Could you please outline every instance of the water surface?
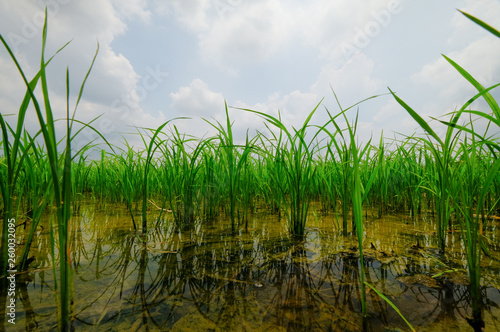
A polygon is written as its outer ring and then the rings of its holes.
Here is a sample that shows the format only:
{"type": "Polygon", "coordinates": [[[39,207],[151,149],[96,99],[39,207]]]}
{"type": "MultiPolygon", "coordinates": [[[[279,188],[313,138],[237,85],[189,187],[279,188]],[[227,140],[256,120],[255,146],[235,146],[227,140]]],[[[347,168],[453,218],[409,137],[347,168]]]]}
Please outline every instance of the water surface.
{"type": "MultiPolygon", "coordinates": [[[[361,317],[359,270],[360,264],[355,236],[343,237],[335,227],[336,223],[334,216],[323,216],[312,209],[303,240],[289,237],[286,223],[271,215],[253,214],[246,231],[242,225],[236,235],[231,234],[229,220],[198,224],[191,229],[180,232],[169,222],[162,222],[145,236],[133,230],[129,215],[123,208],[111,205],[103,206],[88,204],[72,220],[71,235],[71,263],[73,270],[73,324],[77,331],[295,331],[389,331],[408,330],[407,326],[395,311],[373,291],[367,291],[368,318],[361,317]]],[[[444,255],[438,254],[432,214],[410,218],[403,215],[388,216],[380,219],[368,213],[366,217],[364,243],[366,280],[391,300],[418,331],[471,331],[466,319],[471,313],[465,258],[459,231],[448,233],[448,252],[444,255]],[[435,278],[430,277],[448,271],[435,278]]],[[[35,330],[46,331],[58,327],[48,226],[38,234],[33,246],[34,260],[28,272],[17,274],[18,287],[17,324],[6,328],[13,331],[35,330]]],[[[500,330],[500,264],[483,255],[483,277],[484,317],[487,331],[500,330]]],[[[491,220],[485,229],[485,235],[497,244],[500,234],[499,221],[491,220]]],[[[492,254],[500,257],[500,248],[492,246],[492,254]]]]}

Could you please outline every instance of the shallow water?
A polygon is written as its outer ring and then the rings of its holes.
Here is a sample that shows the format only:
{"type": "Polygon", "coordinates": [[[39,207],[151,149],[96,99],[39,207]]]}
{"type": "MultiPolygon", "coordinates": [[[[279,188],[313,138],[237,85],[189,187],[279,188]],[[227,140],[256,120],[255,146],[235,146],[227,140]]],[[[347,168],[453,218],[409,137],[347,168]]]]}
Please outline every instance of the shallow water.
{"type": "MultiPolygon", "coordinates": [[[[71,236],[71,261],[74,284],[73,325],[77,331],[167,330],[180,331],[321,331],[389,331],[408,330],[407,326],[392,307],[372,291],[367,291],[368,318],[361,317],[359,273],[360,262],[356,250],[357,242],[353,236],[344,237],[333,227],[336,223],[333,216],[324,217],[313,211],[309,217],[305,238],[301,240],[290,238],[285,221],[278,222],[275,216],[256,214],[250,217],[248,232],[241,227],[237,235],[231,235],[229,222],[224,220],[197,226],[180,234],[167,222],[151,230],[145,237],[133,230],[128,213],[122,208],[110,205],[100,209],[93,205],[86,205],[72,221],[71,236]]],[[[449,232],[448,237],[448,252],[443,256],[438,254],[432,215],[423,215],[413,218],[397,215],[377,219],[369,213],[366,219],[364,244],[366,281],[390,299],[418,331],[472,331],[466,319],[471,313],[466,267],[459,232],[449,232]],[[430,276],[452,270],[435,278],[430,276]]],[[[34,260],[29,272],[17,274],[18,297],[16,326],[5,323],[6,331],[51,330],[58,326],[48,231],[41,231],[33,245],[34,260]]],[[[484,317],[487,332],[500,330],[500,264],[483,255],[483,275],[484,317]]],[[[484,234],[497,244],[500,234],[500,222],[490,220],[484,234]]],[[[492,254],[500,257],[500,248],[492,246],[492,254]]]]}

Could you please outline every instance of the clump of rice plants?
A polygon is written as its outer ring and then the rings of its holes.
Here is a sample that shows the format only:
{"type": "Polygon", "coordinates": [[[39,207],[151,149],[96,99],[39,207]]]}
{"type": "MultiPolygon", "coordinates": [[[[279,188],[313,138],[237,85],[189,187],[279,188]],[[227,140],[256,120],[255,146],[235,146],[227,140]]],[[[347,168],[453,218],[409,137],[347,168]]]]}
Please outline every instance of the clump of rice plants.
{"type": "Polygon", "coordinates": [[[246,162],[246,160],[251,151],[248,140],[247,145],[239,156],[236,148],[239,147],[235,144],[232,129],[232,124],[229,117],[227,104],[225,104],[226,122],[224,127],[218,120],[215,124],[205,119],[205,121],[218,131],[218,138],[220,142],[221,161],[223,161],[223,172],[226,178],[225,182],[228,189],[227,197],[229,201],[229,207],[231,223],[231,230],[234,235],[236,229],[236,204],[238,196],[237,191],[243,168],[246,162]]]}
{"type": "MultiPolygon", "coordinates": [[[[366,300],[364,262],[363,253],[363,221],[362,206],[363,202],[367,197],[374,179],[378,171],[378,166],[373,170],[366,185],[363,186],[361,174],[361,164],[364,155],[369,155],[367,151],[370,146],[370,141],[363,147],[357,145],[356,134],[358,117],[357,113],[354,123],[350,124],[346,116],[345,112],[360,103],[356,104],[346,109],[343,109],[335,93],[334,94],[341,111],[336,116],[332,116],[328,110],[327,111],[330,117],[330,121],[327,124],[332,123],[336,130],[333,134],[326,129],[326,125],[322,129],[329,135],[331,140],[335,140],[336,133],[339,133],[342,138],[342,145],[335,144],[342,160],[351,167],[352,171],[349,175],[351,177],[348,182],[351,187],[349,190],[350,196],[349,202],[352,202],[353,223],[352,228],[357,235],[360,260],[361,303],[363,317],[367,314],[366,300]],[[345,138],[336,118],[342,115],[347,124],[347,139],[345,138]]],[[[343,230],[345,236],[346,233],[346,219],[344,219],[343,230]]],[[[363,102],[374,97],[371,97],[360,102],[363,102]]]]}
{"type": "MultiPolygon", "coordinates": [[[[458,124],[461,115],[465,113],[482,117],[500,128],[500,108],[497,102],[488,91],[500,85],[496,84],[486,89],[467,71],[451,59],[444,55],[443,57],[469,82],[477,89],[478,93],[463,105],[458,111],[453,113],[450,121],[439,121],[448,126],[444,142],[419,115],[391,91],[395,98],[433,139],[438,142],[438,148],[427,138],[420,139],[432,154],[436,166],[435,187],[436,204],[438,215],[438,240],[440,249],[444,252],[445,246],[445,232],[453,208],[458,211],[461,230],[467,259],[470,282],[470,288],[472,307],[472,317],[470,321],[475,330],[481,330],[484,326],[481,311],[481,295],[480,290],[481,268],[481,252],[486,247],[481,235],[481,226],[485,221],[485,216],[490,212],[485,209],[487,196],[500,168],[500,162],[495,152],[492,162],[485,168],[479,169],[478,155],[477,151],[484,151],[481,145],[485,144],[500,153],[500,149],[494,138],[490,138],[474,130],[473,121],[465,125],[458,124]],[[487,113],[468,109],[471,104],[480,97],[484,98],[491,109],[493,116],[487,113]],[[459,144],[459,135],[463,132],[472,134],[472,142],[468,144],[467,139],[459,144]],[[460,158],[461,167],[457,167],[456,158],[460,158]],[[477,173],[482,171],[486,171],[481,176],[477,173]],[[475,138],[480,138],[478,143],[475,138]]],[[[469,14],[461,12],[467,17],[477,24],[500,38],[500,32],[487,24],[469,14]]]]}
{"type": "MultiPolygon", "coordinates": [[[[275,180],[283,194],[291,234],[300,237],[304,235],[305,228],[309,206],[312,196],[312,191],[311,187],[315,173],[313,158],[318,146],[315,140],[317,133],[312,139],[306,140],[306,133],[310,121],[313,115],[322,102],[320,102],[309,114],[303,124],[299,129],[288,130],[284,124],[276,117],[255,110],[243,109],[246,111],[260,115],[269,123],[278,129],[287,139],[285,143],[280,145],[281,141],[271,143],[279,143],[274,146],[275,151],[280,150],[281,159],[284,165],[283,170],[285,175],[283,184],[276,179],[275,180]],[[285,191],[287,187],[288,192],[285,191]]],[[[267,157],[272,158],[272,154],[267,157]]]]}
{"type": "Polygon", "coordinates": [[[215,221],[219,216],[222,203],[222,198],[219,194],[219,183],[221,183],[220,177],[222,172],[219,171],[220,164],[218,161],[218,157],[215,145],[211,142],[206,144],[201,153],[201,161],[202,165],[200,167],[202,181],[201,182],[202,217],[206,221],[215,221]]]}
{"type": "MultiPolygon", "coordinates": [[[[1,34],[0,39],[16,66],[27,88],[27,92],[19,111],[16,131],[9,130],[14,134],[14,142],[12,147],[9,142],[7,126],[5,120],[0,115],[0,122],[5,151],[8,161],[8,179],[6,184],[2,183],[2,195],[5,203],[4,216],[4,229],[12,213],[12,194],[17,181],[18,171],[22,164],[18,163],[17,156],[19,152],[22,159],[30,149],[22,149],[20,142],[23,125],[30,101],[33,105],[40,125],[40,130],[46,150],[46,161],[49,166],[51,196],[56,207],[56,213],[58,240],[59,283],[54,283],[59,292],[60,330],[69,330],[70,326],[71,268],[69,262],[68,226],[71,215],[71,194],[72,190],[71,179],[72,158],[71,151],[72,132],[76,110],[80,101],[86,81],[94,64],[97,54],[97,50],[89,69],[81,85],[71,118],[69,103],[69,68],[66,72],[66,133],[64,151],[61,156],[58,152],[58,141],[56,137],[53,114],[48,91],[46,68],[53,57],[45,61],[45,50],[47,38],[47,11],[46,9],[42,35],[42,47],[40,61],[40,70],[31,81],[28,80],[17,59],[1,34]],[[43,99],[44,115],[40,104],[34,93],[38,80],[40,80],[43,99]]],[[[2,259],[1,263],[2,273],[6,270],[6,239],[2,239],[2,259]]],[[[56,268],[55,254],[53,250],[54,262],[54,276],[56,268]]],[[[7,237],[7,232],[3,231],[3,236],[7,237]]],[[[66,46],[66,43],[56,54],[66,46]]],[[[53,235],[52,222],[51,229],[53,235]]]]}
{"type": "Polygon", "coordinates": [[[434,174],[430,174],[430,193],[435,197],[435,201],[437,214],[437,228],[438,244],[440,249],[444,254],[445,248],[445,244],[446,232],[450,224],[450,220],[453,209],[453,204],[451,200],[451,193],[450,189],[455,178],[452,165],[455,161],[455,150],[458,144],[460,132],[455,130],[455,126],[459,119],[459,116],[453,116],[446,131],[445,140],[442,140],[423,118],[408,105],[391,91],[395,99],[400,103],[425,131],[428,137],[415,137],[415,139],[423,144],[429,152],[433,159],[431,164],[434,165],[434,174]]]}
{"type": "Polygon", "coordinates": [[[198,185],[199,181],[199,174],[202,164],[199,162],[201,154],[204,150],[205,146],[209,144],[211,140],[199,140],[181,135],[174,125],[175,132],[169,146],[162,149],[165,156],[166,165],[165,170],[170,174],[167,178],[159,180],[165,182],[169,188],[168,195],[171,209],[175,220],[180,229],[193,225],[195,218],[200,215],[199,209],[200,203],[200,194],[201,186],[198,185]],[[189,143],[194,143],[194,147],[189,147],[189,143]]]}

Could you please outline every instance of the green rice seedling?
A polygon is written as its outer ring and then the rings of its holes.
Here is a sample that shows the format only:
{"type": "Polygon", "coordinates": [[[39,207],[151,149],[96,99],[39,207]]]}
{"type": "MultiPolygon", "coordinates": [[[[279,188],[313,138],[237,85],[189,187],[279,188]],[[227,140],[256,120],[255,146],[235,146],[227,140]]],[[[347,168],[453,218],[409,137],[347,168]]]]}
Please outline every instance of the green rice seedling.
{"type": "Polygon", "coordinates": [[[199,215],[198,210],[200,194],[199,194],[201,187],[198,183],[199,179],[199,173],[201,168],[200,157],[206,146],[210,143],[212,139],[198,140],[179,133],[176,126],[174,126],[174,135],[171,142],[174,148],[170,149],[168,148],[164,150],[170,160],[170,166],[178,167],[178,171],[170,177],[170,182],[178,184],[175,195],[178,208],[171,208],[176,210],[176,220],[181,229],[192,226],[196,216],[199,215]],[[190,143],[196,143],[193,147],[189,146],[190,143]]]}
{"type": "Polygon", "coordinates": [[[348,216],[352,203],[351,194],[353,179],[353,169],[351,166],[351,150],[340,128],[336,128],[337,130],[332,134],[328,132],[331,138],[330,143],[333,142],[335,149],[334,151],[330,146],[327,151],[327,158],[329,155],[329,161],[334,163],[334,169],[336,172],[336,178],[338,181],[337,189],[341,203],[342,211],[342,226],[343,234],[347,236],[348,230],[348,216]],[[335,137],[339,135],[339,140],[335,137]],[[338,161],[336,157],[336,156],[338,156],[338,161]]]}
{"type": "MultiPolygon", "coordinates": [[[[486,216],[485,202],[491,186],[497,177],[500,166],[500,161],[495,157],[484,178],[484,182],[479,181],[477,176],[478,158],[476,148],[475,139],[500,152],[500,148],[493,138],[486,137],[486,133],[482,134],[475,131],[471,120],[470,127],[457,124],[459,117],[464,113],[479,116],[500,127],[500,109],[497,102],[488,91],[500,85],[496,84],[486,89],[469,73],[451,59],[443,55],[446,60],[468,81],[478,90],[477,94],[462,106],[460,110],[454,113],[450,121],[440,121],[448,126],[446,139],[443,143],[423,120],[415,112],[395,96],[398,101],[431,136],[441,144],[444,158],[445,150],[452,146],[445,143],[452,143],[450,132],[455,129],[471,134],[474,140],[471,148],[464,143],[460,145],[460,160],[463,165],[455,172],[460,181],[456,182],[449,181],[447,185],[454,186],[453,199],[455,208],[458,212],[462,235],[465,247],[471,286],[470,288],[472,304],[472,317],[471,324],[476,330],[480,330],[484,324],[481,315],[480,280],[481,270],[480,263],[481,259],[482,241],[480,235],[480,218],[486,216]],[[493,112],[493,116],[484,112],[467,109],[471,104],[480,97],[484,98],[493,112]]],[[[467,17],[496,36],[500,37],[500,33],[485,23],[468,14],[461,12],[467,17]]],[[[437,155],[428,142],[427,145],[437,158],[437,155]]],[[[451,169],[450,163],[446,159],[444,165],[451,169]]],[[[443,171],[443,163],[439,164],[440,171],[443,171]]],[[[436,162],[442,161],[439,157],[436,162]]]]}
{"type": "Polygon", "coordinates": [[[28,267],[28,257],[33,238],[40,222],[42,214],[49,203],[51,186],[48,177],[44,176],[48,171],[46,165],[43,151],[39,148],[35,148],[34,139],[30,137],[28,133],[24,132],[24,148],[28,147],[32,152],[24,158],[25,167],[24,172],[29,183],[28,190],[24,190],[23,197],[28,197],[28,202],[26,216],[29,219],[24,222],[30,224],[30,228],[25,240],[21,255],[19,260],[18,269],[24,272],[28,267]]]}
{"type": "MultiPolygon", "coordinates": [[[[13,243],[17,239],[9,238],[8,227],[8,223],[14,215],[14,204],[21,203],[19,198],[16,202],[15,197],[20,195],[18,183],[21,171],[27,165],[24,160],[32,149],[27,145],[23,146],[22,137],[24,129],[24,122],[30,101],[33,96],[33,92],[42,74],[42,70],[38,71],[34,78],[29,82],[24,75],[18,62],[2,35],[0,33],[0,40],[11,57],[22,75],[28,89],[25,95],[18,112],[16,128],[14,129],[8,124],[4,117],[0,114],[0,125],[2,133],[2,143],[5,156],[1,166],[3,175],[0,180],[0,189],[2,197],[3,209],[2,238],[0,248],[0,275],[4,277],[8,270],[15,270],[15,265],[9,265],[9,258],[8,243],[13,243]]],[[[0,278],[1,290],[7,290],[7,279],[5,278],[0,278]]],[[[53,57],[46,62],[42,62],[43,67],[48,65],[53,57]]],[[[21,267],[24,268],[26,259],[21,259],[21,267]]],[[[2,316],[4,316],[6,306],[2,305],[2,316]]],[[[39,111],[38,116],[42,115],[39,111]]]]}
{"type": "MultiPolygon", "coordinates": [[[[363,202],[367,197],[374,180],[378,172],[379,164],[375,167],[365,185],[363,185],[361,178],[361,164],[363,156],[367,155],[370,148],[371,139],[363,148],[356,143],[356,134],[358,117],[357,113],[354,123],[350,124],[345,114],[348,110],[365,101],[376,97],[377,96],[370,97],[359,102],[350,107],[343,109],[334,91],[332,90],[340,110],[338,114],[334,116],[326,109],[331,120],[324,126],[320,128],[327,133],[331,140],[334,140],[337,133],[339,133],[343,139],[343,145],[349,149],[348,154],[349,160],[343,159],[350,164],[352,168],[352,183],[351,196],[353,215],[353,231],[356,231],[360,256],[360,270],[362,315],[366,316],[367,312],[366,303],[365,278],[364,267],[363,244],[363,227],[362,206],[363,202]],[[346,123],[349,140],[349,145],[345,139],[339,125],[335,119],[342,115],[346,123]],[[332,132],[326,129],[326,125],[332,123],[337,131],[332,132]]],[[[347,152],[343,149],[337,150],[347,152]]]]}
{"type": "MultiPolygon", "coordinates": [[[[384,185],[384,197],[386,204],[390,203],[393,209],[408,210],[410,216],[415,217],[421,210],[421,205],[422,189],[424,185],[423,161],[424,155],[423,151],[419,145],[415,143],[411,136],[400,142],[390,154],[389,156],[382,161],[380,172],[385,174],[386,178],[384,185]]],[[[432,159],[428,159],[430,164],[432,164],[432,159]]]]}
{"type": "MultiPolygon", "coordinates": [[[[70,210],[71,206],[71,147],[73,120],[84,89],[85,83],[96,59],[97,51],[90,67],[82,83],[72,116],[70,119],[69,98],[69,70],[66,71],[66,93],[67,107],[65,150],[60,160],[57,149],[58,142],[56,138],[53,113],[49,97],[46,74],[45,50],[47,37],[47,12],[46,10],[42,36],[42,46],[39,72],[32,81],[28,81],[19,63],[4,38],[0,35],[1,40],[18,70],[27,88],[27,93],[19,112],[18,119],[18,128],[23,126],[25,114],[30,100],[34,106],[47,152],[47,157],[50,167],[51,188],[56,209],[59,251],[59,295],[60,329],[67,331],[70,327],[70,295],[71,273],[69,262],[68,227],[68,223],[71,216],[70,210]],[[33,91],[39,78],[40,78],[45,118],[39,103],[33,91]]],[[[7,137],[7,131],[5,123],[2,118],[1,122],[4,141],[7,137]]],[[[15,156],[18,152],[19,134],[16,139],[14,150],[15,156]]],[[[2,188],[2,192],[8,195],[12,193],[10,188],[2,188]]],[[[8,143],[4,143],[5,152],[11,152],[8,143]]],[[[7,163],[11,164],[12,159],[7,163]]],[[[54,259],[54,269],[56,263],[54,259]]]]}
{"type": "Polygon", "coordinates": [[[291,234],[295,236],[302,237],[304,234],[309,206],[312,196],[312,190],[311,186],[315,174],[315,170],[313,157],[317,147],[316,139],[319,130],[308,143],[306,140],[306,131],[309,126],[310,120],[322,101],[310,112],[302,126],[298,129],[288,130],[284,124],[277,118],[262,112],[246,109],[241,109],[259,115],[269,123],[276,127],[286,137],[287,141],[283,146],[274,146],[275,149],[280,149],[280,153],[283,159],[285,179],[288,190],[286,194],[283,185],[279,183],[280,189],[286,198],[284,203],[287,207],[288,218],[291,234]]]}
{"type": "Polygon", "coordinates": [[[179,148],[178,144],[174,144],[170,141],[164,144],[161,148],[161,152],[164,154],[163,166],[159,174],[162,191],[165,196],[173,215],[174,220],[179,228],[182,228],[182,199],[181,200],[183,187],[182,178],[182,166],[179,162],[179,148]]]}
{"type": "Polygon", "coordinates": [[[253,185],[255,182],[254,171],[253,173],[254,168],[252,162],[251,154],[250,153],[254,142],[250,140],[247,132],[245,145],[243,149],[242,154],[246,156],[244,160],[242,161],[238,186],[238,192],[240,193],[240,197],[239,201],[240,209],[238,209],[238,216],[239,222],[243,221],[245,225],[245,231],[248,231],[248,212],[252,209],[253,197],[255,197],[255,186],[253,185]],[[241,209],[241,219],[239,213],[239,212],[241,209]]]}
{"type": "Polygon", "coordinates": [[[416,330],[408,321],[403,315],[399,309],[385,296],[373,286],[366,282],[364,283],[369,287],[378,295],[388,303],[400,316],[405,322],[411,330],[412,331],[416,331],[416,330]]]}
{"type": "MultiPolygon", "coordinates": [[[[334,116],[326,109],[330,119],[325,125],[319,128],[328,135],[330,140],[335,145],[335,152],[338,156],[340,165],[340,173],[338,178],[342,179],[340,191],[340,196],[342,201],[343,229],[343,234],[347,236],[347,222],[349,209],[349,205],[355,203],[352,199],[356,194],[353,186],[358,180],[361,181],[360,168],[362,158],[370,147],[371,140],[367,143],[363,149],[356,146],[355,139],[357,127],[357,116],[354,124],[350,125],[345,114],[350,109],[360,104],[378,96],[373,96],[365,99],[345,109],[343,109],[334,91],[332,90],[338,105],[341,110],[338,114],[334,116]],[[343,131],[335,119],[342,115],[347,123],[348,138],[345,137],[343,131]],[[334,125],[336,131],[330,131],[326,128],[330,123],[334,125]],[[357,166],[353,165],[354,161],[357,161],[357,166]],[[357,181],[355,176],[360,177],[357,181]],[[356,159],[353,153],[357,154],[356,159]],[[338,134],[340,138],[335,138],[338,134]],[[355,175],[355,170],[359,174],[355,175]]],[[[353,207],[352,230],[355,231],[358,223],[355,221],[354,206],[353,207]]],[[[373,171],[368,182],[370,187],[377,172],[373,171]]],[[[335,157],[331,149],[327,151],[331,156],[331,160],[334,161],[335,157]]],[[[370,190],[366,190],[367,195],[370,190]]]]}
{"type": "Polygon", "coordinates": [[[236,147],[232,131],[232,124],[229,117],[227,103],[225,103],[226,120],[226,124],[225,128],[218,120],[215,124],[205,119],[204,120],[218,131],[218,137],[221,143],[221,150],[224,163],[224,174],[226,175],[228,191],[228,196],[230,207],[231,229],[234,235],[236,230],[235,225],[236,216],[237,186],[240,176],[243,164],[245,163],[247,157],[251,150],[245,148],[240,156],[237,155],[236,147]]]}
{"type": "MultiPolygon", "coordinates": [[[[498,200],[492,204],[491,208],[487,209],[487,201],[494,183],[498,178],[500,167],[500,160],[495,156],[486,163],[480,161],[486,155],[485,150],[489,140],[477,141],[473,135],[470,142],[466,140],[460,145],[460,163],[457,172],[457,176],[460,180],[453,191],[453,199],[458,216],[467,261],[470,284],[470,290],[472,310],[472,318],[470,322],[475,330],[480,330],[485,326],[482,317],[482,298],[480,290],[481,272],[481,260],[483,250],[487,255],[489,251],[482,235],[482,231],[487,215],[491,215],[497,204],[498,200]]],[[[474,128],[471,121],[470,130],[474,133],[474,128]]]]}
{"type": "Polygon", "coordinates": [[[411,216],[413,217],[420,213],[422,205],[421,202],[422,193],[421,188],[424,177],[422,164],[423,162],[423,153],[418,145],[413,145],[406,149],[399,149],[403,155],[403,164],[405,168],[404,170],[405,176],[404,175],[406,191],[406,196],[409,206],[411,216]]]}
{"type": "MultiPolygon", "coordinates": [[[[478,157],[475,146],[475,138],[479,137],[479,141],[500,153],[500,147],[494,138],[486,137],[486,133],[482,134],[477,133],[470,120],[471,127],[459,126],[460,129],[472,134],[472,147],[468,148],[466,144],[462,145],[463,176],[468,190],[457,190],[457,200],[461,202],[455,208],[460,212],[462,236],[465,247],[471,286],[472,314],[471,324],[476,330],[480,330],[484,325],[481,312],[481,297],[480,290],[481,268],[481,253],[485,245],[481,237],[481,224],[485,222],[485,217],[489,212],[486,208],[486,203],[490,188],[498,177],[498,172],[500,168],[500,161],[495,154],[481,187],[477,178],[478,157]],[[474,216],[473,205],[476,199],[476,212],[474,216]]],[[[494,97],[490,94],[490,90],[499,86],[500,84],[496,84],[486,89],[468,72],[451,59],[443,55],[448,62],[469,82],[477,89],[478,93],[472,98],[456,113],[457,118],[463,113],[479,116],[494,124],[498,128],[500,128],[500,108],[494,97]],[[492,111],[492,115],[485,112],[467,109],[469,105],[480,97],[484,98],[492,111]]],[[[500,32],[491,26],[469,14],[462,12],[468,19],[500,38],[500,32]]],[[[445,124],[453,127],[453,122],[445,124]]]]}
{"type": "Polygon", "coordinates": [[[380,218],[387,213],[388,206],[393,187],[391,180],[394,174],[394,159],[393,161],[394,152],[386,149],[382,133],[376,152],[371,160],[371,167],[377,167],[379,168],[374,181],[372,193],[372,206],[374,202],[378,211],[378,217],[380,218]]]}
{"type": "Polygon", "coordinates": [[[93,167],[91,163],[87,164],[88,155],[85,154],[86,151],[93,147],[89,145],[85,149],[78,153],[79,157],[78,161],[72,169],[72,182],[73,211],[74,215],[79,212],[81,207],[81,202],[85,192],[88,188],[87,189],[87,184],[92,167],[93,167]]]}
{"type": "Polygon", "coordinates": [[[355,135],[357,120],[357,118],[355,123],[352,127],[347,121],[351,143],[350,148],[352,154],[353,182],[352,196],[353,216],[354,225],[353,226],[357,232],[358,244],[360,255],[360,268],[361,288],[362,310],[362,314],[366,316],[366,306],[364,274],[363,242],[363,232],[362,209],[362,186],[359,167],[361,156],[355,141],[355,135]]]}
{"type": "MultiPolygon", "coordinates": [[[[13,207],[17,184],[20,172],[23,166],[23,160],[30,149],[27,147],[23,150],[21,146],[25,118],[30,101],[31,95],[29,89],[34,90],[40,78],[41,72],[40,70],[31,81],[27,84],[29,88],[25,95],[18,112],[16,130],[12,129],[0,113],[0,124],[2,131],[2,141],[5,158],[4,162],[2,163],[5,174],[0,182],[0,186],[3,204],[3,212],[2,237],[0,249],[0,273],[3,277],[8,269],[8,253],[7,249],[8,237],[7,221],[13,216],[13,207]],[[14,140],[10,142],[9,132],[14,140]]],[[[16,63],[18,69],[21,69],[3,36],[0,33],[0,39],[2,43],[16,63]]],[[[55,55],[44,64],[48,65],[52,59],[62,48],[57,51],[55,55]]]]}
{"type": "MultiPolygon", "coordinates": [[[[359,158],[360,168],[359,168],[361,183],[364,184],[368,184],[369,182],[370,187],[363,199],[363,204],[369,204],[369,193],[372,192],[371,188],[376,178],[380,171],[380,169],[383,165],[379,164],[376,151],[374,145],[371,144],[371,138],[364,147],[361,155],[359,158]],[[372,151],[374,152],[372,157],[372,151]]],[[[368,217],[367,213],[367,209],[365,209],[365,218],[368,217]]],[[[383,140],[382,135],[380,140],[383,140]]]]}
{"type": "Polygon", "coordinates": [[[459,219],[461,228],[462,238],[464,242],[470,281],[470,291],[472,303],[472,326],[478,329],[484,326],[481,313],[481,304],[482,302],[480,290],[481,270],[481,254],[485,245],[482,238],[481,233],[482,226],[485,222],[485,216],[492,212],[485,209],[485,203],[486,197],[494,180],[497,176],[500,169],[500,159],[496,159],[491,166],[486,175],[478,173],[477,167],[478,163],[478,154],[474,145],[468,145],[466,142],[461,145],[462,150],[461,159],[462,165],[459,176],[462,180],[460,183],[460,187],[454,188],[454,200],[456,208],[460,215],[459,219]],[[484,181],[480,180],[484,177],[484,181]]]}
{"type": "Polygon", "coordinates": [[[146,151],[146,155],[144,169],[142,188],[142,230],[143,234],[147,234],[147,209],[148,205],[149,185],[149,177],[150,169],[153,165],[152,163],[154,155],[159,147],[164,144],[165,140],[161,140],[159,137],[162,132],[163,128],[169,123],[174,120],[179,119],[187,119],[184,117],[180,117],[165,122],[156,129],[145,129],[151,132],[153,136],[151,136],[148,144],[144,135],[139,130],[139,134],[144,144],[146,151]]]}
{"type": "Polygon", "coordinates": [[[220,180],[219,176],[217,160],[215,149],[213,142],[208,142],[201,153],[201,177],[202,179],[201,184],[202,188],[201,191],[203,211],[203,219],[207,221],[213,221],[218,217],[221,205],[221,196],[218,190],[220,180]]]}
{"type": "Polygon", "coordinates": [[[137,214],[139,203],[142,197],[141,191],[137,189],[142,187],[142,179],[141,175],[144,171],[143,168],[144,168],[142,155],[143,151],[136,152],[125,139],[125,144],[128,149],[121,154],[122,155],[116,156],[117,162],[115,169],[116,176],[119,186],[119,190],[130,214],[134,230],[137,230],[137,224],[135,220],[135,215],[137,214]]]}
{"type": "MultiPolygon", "coordinates": [[[[258,175],[260,173],[259,190],[272,213],[277,214],[279,220],[281,220],[282,211],[286,210],[285,201],[285,196],[288,191],[287,184],[285,180],[286,167],[282,153],[283,133],[280,131],[278,136],[265,124],[268,129],[271,137],[267,137],[262,134],[257,135],[260,142],[257,167],[259,168],[258,175]]],[[[281,121],[281,116],[279,115],[277,120],[281,121]]]]}
{"type": "Polygon", "coordinates": [[[452,116],[450,123],[451,125],[447,127],[445,138],[443,141],[423,118],[422,118],[407,104],[390,90],[396,100],[415,120],[426,132],[426,137],[414,137],[415,140],[423,144],[432,156],[435,167],[435,174],[430,174],[429,182],[430,186],[429,190],[434,196],[436,200],[438,246],[441,252],[444,253],[446,232],[450,224],[450,219],[453,209],[453,204],[451,200],[451,194],[450,190],[454,177],[452,165],[455,161],[455,150],[459,141],[460,131],[454,129],[459,119],[459,115],[452,116]]]}
{"type": "MultiPolygon", "coordinates": [[[[321,202],[323,213],[326,215],[331,208],[336,218],[336,202],[338,195],[337,181],[334,177],[336,163],[327,157],[328,155],[333,156],[332,147],[332,140],[326,143],[325,148],[327,152],[325,157],[321,157],[317,162],[316,168],[317,168],[316,174],[317,182],[317,197],[321,202]]],[[[337,218],[336,219],[337,225],[337,229],[340,229],[337,218]]]]}
{"type": "Polygon", "coordinates": [[[102,203],[106,200],[104,200],[104,195],[105,185],[107,184],[106,177],[106,167],[105,169],[106,161],[106,152],[103,148],[101,151],[100,157],[101,155],[100,161],[97,168],[97,175],[98,177],[96,183],[99,188],[98,190],[99,198],[99,202],[102,203]]]}

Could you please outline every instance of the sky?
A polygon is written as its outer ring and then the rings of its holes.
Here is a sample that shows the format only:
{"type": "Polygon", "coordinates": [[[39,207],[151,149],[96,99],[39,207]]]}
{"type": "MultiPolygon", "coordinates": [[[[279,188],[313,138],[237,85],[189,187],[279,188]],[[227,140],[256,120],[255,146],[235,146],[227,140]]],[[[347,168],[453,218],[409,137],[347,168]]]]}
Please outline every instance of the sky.
{"type": "MultiPolygon", "coordinates": [[[[351,122],[359,111],[358,138],[361,142],[379,141],[381,133],[388,140],[421,131],[416,123],[388,92],[392,90],[424,118],[439,117],[457,109],[473,95],[475,90],[441,55],[446,55],[466,69],[485,87],[500,82],[500,40],[477,26],[456,10],[463,10],[500,29],[500,0],[372,0],[299,1],[247,0],[0,0],[0,34],[7,40],[28,76],[33,77],[39,69],[44,8],[48,11],[47,58],[70,40],[69,45],[58,54],[48,68],[49,91],[56,118],[63,119],[66,113],[65,75],[68,67],[70,73],[71,105],[75,103],[78,91],[99,44],[99,51],[76,114],[78,120],[88,122],[99,116],[92,124],[113,144],[123,146],[124,139],[136,148],[143,146],[136,128],[156,128],[170,119],[180,132],[200,137],[215,135],[215,130],[208,122],[225,121],[226,102],[236,138],[241,141],[247,132],[265,131],[264,120],[256,114],[238,109],[246,108],[276,116],[280,113],[287,128],[300,127],[311,111],[321,102],[312,119],[313,124],[324,125],[329,119],[327,109],[332,115],[340,112],[334,93],[343,109],[373,95],[381,95],[346,112],[351,122]]],[[[12,125],[25,92],[23,83],[5,49],[0,48],[0,111],[12,125]]],[[[90,130],[83,130],[73,142],[76,149],[98,137],[90,130]]],[[[34,133],[39,127],[33,108],[26,122],[26,129],[34,133]]],[[[63,121],[57,123],[59,138],[64,136],[63,121]]],[[[431,125],[441,134],[444,128],[434,121],[431,125]]],[[[478,102],[473,107],[486,110],[484,103],[478,102]]],[[[498,88],[493,94],[499,96],[498,88]]]]}

